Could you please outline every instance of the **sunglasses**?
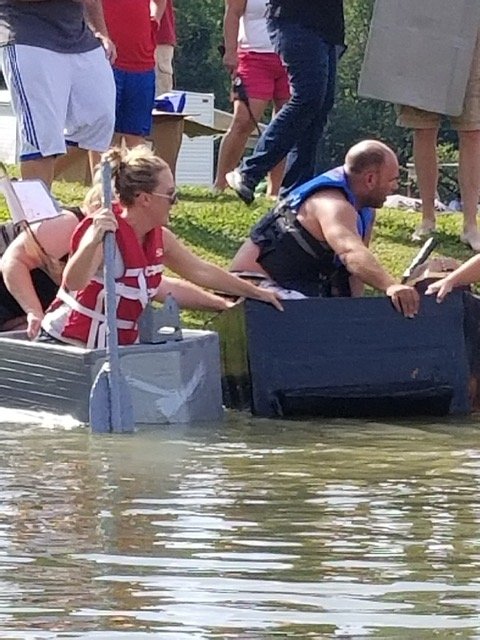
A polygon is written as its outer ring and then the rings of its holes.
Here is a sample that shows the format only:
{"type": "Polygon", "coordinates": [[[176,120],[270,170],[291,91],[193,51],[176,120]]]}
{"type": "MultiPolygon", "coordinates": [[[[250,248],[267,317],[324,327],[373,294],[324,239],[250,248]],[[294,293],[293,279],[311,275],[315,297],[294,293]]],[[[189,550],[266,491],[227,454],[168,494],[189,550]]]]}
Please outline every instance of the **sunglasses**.
{"type": "Polygon", "coordinates": [[[157,192],[150,192],[151,194],[168,200],[170,205],[175,205],[178,201],[178,194],[179,193],[175,192],[171,194],[165,194],[157,192]]]}

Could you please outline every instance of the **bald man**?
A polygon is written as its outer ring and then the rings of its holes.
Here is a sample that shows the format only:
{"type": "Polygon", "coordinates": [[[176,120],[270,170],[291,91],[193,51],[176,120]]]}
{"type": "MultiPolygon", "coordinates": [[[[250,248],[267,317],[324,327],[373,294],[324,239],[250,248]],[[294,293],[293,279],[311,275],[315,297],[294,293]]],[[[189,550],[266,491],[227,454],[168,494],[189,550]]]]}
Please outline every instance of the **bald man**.
{"type": "Polygon", "coordinates": [[[282,287],[299,292],[305,296],[362,295],[364,283],[385,293],[391,300],[395,308],[407,317],[414,317],[419,307],[419,295],[413,287],[401,284],[382,267],[368,248],[376,208],[381,208],[387,195],[394,193],[398,186],[399,168],[395,153],[386,144],[373,140],[365,140],[355,145],[347,152],[344,165],[320,175],[293,191],[251,229],[250,236],[240,248],[231,265],[231,271],[257,271],[282,287]]]}

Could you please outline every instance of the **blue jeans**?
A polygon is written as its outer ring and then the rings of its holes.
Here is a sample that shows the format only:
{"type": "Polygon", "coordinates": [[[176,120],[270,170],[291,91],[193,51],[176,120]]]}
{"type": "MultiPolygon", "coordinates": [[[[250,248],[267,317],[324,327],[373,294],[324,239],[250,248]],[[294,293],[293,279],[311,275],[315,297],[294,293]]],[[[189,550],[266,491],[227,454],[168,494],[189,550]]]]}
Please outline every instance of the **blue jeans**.
{"type": "Polygon", "coordinates": [[[291,86],[292,96],[262,134],[251,156],[245,159],[240,168],[244,181],[249,187],[254,188],[265,176],[268,172],[287,156],[286,172],[283,181],[280,196],[285,196],[294,188],[311,179],[314,175],[317,145],[322,135],[328,114],[333,105],[334,99],[337,53],[335,45],[329,44],[314,30],[300,24],[292,23],[280,18],[269,18],[267,22],[271,41],[287,68],[291,86]]]}

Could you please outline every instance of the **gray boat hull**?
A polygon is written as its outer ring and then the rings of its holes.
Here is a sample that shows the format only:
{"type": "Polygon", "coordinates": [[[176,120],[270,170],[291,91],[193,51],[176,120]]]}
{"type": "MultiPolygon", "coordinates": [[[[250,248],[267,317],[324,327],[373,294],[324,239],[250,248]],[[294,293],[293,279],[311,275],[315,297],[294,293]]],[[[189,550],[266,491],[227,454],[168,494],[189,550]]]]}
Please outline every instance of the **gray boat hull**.
{"type": "MultiPolygon", "coordinates": [[[[212,331],[183,330],[183,340],[154,344],[142,344],[119,348],[121,367],[131,390],[136,423],[147,424],[189,423],[221,420],[223,414],[218,336],[212,331]]],[[[89,350],[62,344],[28,341],[24,332],[7,332],[0,335],[0,407],[45,411],[72,416],[81,422],[88,422],[89,397],[91,386],[105,358],[104,350],[89,350]]]]}

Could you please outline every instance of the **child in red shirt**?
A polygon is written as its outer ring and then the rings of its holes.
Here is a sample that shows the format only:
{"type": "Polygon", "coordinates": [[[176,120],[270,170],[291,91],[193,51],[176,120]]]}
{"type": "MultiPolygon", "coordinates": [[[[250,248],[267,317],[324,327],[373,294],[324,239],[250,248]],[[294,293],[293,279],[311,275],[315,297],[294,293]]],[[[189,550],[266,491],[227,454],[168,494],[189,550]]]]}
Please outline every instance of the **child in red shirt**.
{"type": "Polygon", "coordinates": [[[155,53],[157,34],[164,4],[164,0],[127,0],[103,0],[104,13],[109,34],[117,49],[117,58],[113,67],[116,86],[116,114],[115,133],[118,139],[124,137],[127,148],[144,143],[144,138],[150,133],[155,92],[155,53]]]}

